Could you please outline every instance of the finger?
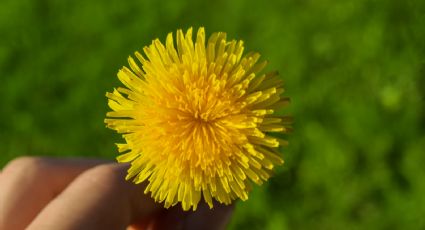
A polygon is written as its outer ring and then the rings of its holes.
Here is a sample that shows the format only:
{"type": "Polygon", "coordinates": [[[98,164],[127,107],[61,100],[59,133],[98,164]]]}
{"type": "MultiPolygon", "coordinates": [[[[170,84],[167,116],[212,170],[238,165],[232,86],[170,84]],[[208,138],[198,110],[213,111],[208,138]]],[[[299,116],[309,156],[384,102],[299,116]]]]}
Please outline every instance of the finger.
{"type": "Polygon", "coordinates": [[[97,229],[125,229],[133,220],[147,216],[160,210],[161,206],[157,204],[150,198],[143,194],[144,186],[134,184],[124,180],[128,165],[116,164],[106,164],[89,169],[78,177],[57,197],[49,203],[30,225],[28,229],[97,229]]]}
{"type": "Polygon", "coordinates": [[[229,222],[234,209],[234,204],[231,205],[215,204],[213,209],[209,209],[208,205],[206,203],[202,203],[197,211],[189,213],[185,221],[184,225],[184,229],[190,230],[192,229],[215,230],[220,230],[225,229],[229,222]]]}
{"type": "Polygon", "coordinates": [[[63,159],[32,157],[21,157],[14,160],[7,165],[1,173],[0,182],[0,221],[0,229],[24,229],[49,202],[58,194],[77,176],[82,172],[87,169],[101,163],[106,163],[102,160],[63,159]]]}
{"type": "Polygon", "coordinates": [[[175,230],[179,230],[183,229],[184,223],[188,212],[183,211],[180,207],[173,207],[168,209],[162,209],[161,212],[154,213],[154,214],[144,218],[139,219],[131,224],[126,230],[147,230],[145,229],[154,230],[165,230],[170,229],[175,230]]]}
{"type": "MultiPolygon", "coordinates": [[[[234,209],[234,205],[228,205],[219,204],[215,201],[213,209],[210,209],[206,203],[201,202],[198,207],[197,211],[184,211],[178,206],[172,208],[158,216],[153,220],[150,221],[150,225],[152,229],[163,230],[189,230],[193,229],[214,230],[218,230],[225,229],[229,221],[234,209]]],[[[138,229],[143,229],[141,228],[135,228],[138,229]]]]}

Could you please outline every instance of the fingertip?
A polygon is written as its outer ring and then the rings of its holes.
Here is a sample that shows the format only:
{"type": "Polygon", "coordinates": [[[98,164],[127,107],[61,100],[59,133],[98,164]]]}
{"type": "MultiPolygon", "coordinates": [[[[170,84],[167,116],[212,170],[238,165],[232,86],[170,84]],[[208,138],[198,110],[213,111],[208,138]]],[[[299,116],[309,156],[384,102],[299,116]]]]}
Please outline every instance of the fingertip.
{"type": "Polygon", "coordinates": [[[235,204],[234,203],[229,205],[219,204],[215,202],[213,207],[211,210],[206,203],[202,202],[199,206],[198,210],[187,215],[184,226],[184,229],[197,229],[212,230],[225,229],[228,224],[233,213],[235,204]]]}
{"type": "Polygon", "coordinates": [[[137,219],[131,223],[131,225],[127,227],[127,230],[145,230],[150,229],[148,230],[157,229],[159,228],[155,228],[155,225],[157,225],[157,221],[162,219],[164,214],[163,211],[159,211],[152,214],[148,216],[142,216],[141,218],[137,219]]]}
{"type": "Polygon", "coordinates": [[[181,229],[189,230],[193,229],[214,230],[225,229],[228,224],[234,209],[234,204],[230,205],[225,205],[214,202],[214,206],[211,210],[205,202],[201,202],[198,207],[197,211],[183,211],[180,206],[175,206],[169,209],[162,211],[160,215],[155,216],[148,224],[136,229],[156,229],[165,230],[169,229],[176,230],[183,230],[181,229]]]}

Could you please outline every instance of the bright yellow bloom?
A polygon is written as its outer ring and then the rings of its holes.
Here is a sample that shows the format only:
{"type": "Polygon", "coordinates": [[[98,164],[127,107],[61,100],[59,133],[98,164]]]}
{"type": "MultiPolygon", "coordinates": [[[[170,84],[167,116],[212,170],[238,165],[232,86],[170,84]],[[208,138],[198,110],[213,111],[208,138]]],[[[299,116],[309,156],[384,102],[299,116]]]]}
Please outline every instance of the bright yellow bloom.
{"type": "Polygon", "coordinates": [[[151,196],[158,202],[164,202],[166,208],[173,206],[180,202],[184,210],[195,209],[202,196],[212,209],[214,199],[227,205],[236,199],[247,200],[251,182],[261,184],[271,176],[273,167],[284,163],[277,151],[278,145],[285,145],[286,141],[271,135],[271,132],[285,133],[289,131],[290,117],[276,115],[275,110],[287,105],[290,99],[280,96],[284,91],[277,72],[261,74],[261,70],[266,66],[266,61],[258,62],[260,55],[256,53],[243,54],[244,49],[242,41],[226,41],[226,34],[221,32],[212,34],[206,44],[204,27],[198,30],[195,43],[192,39],[192,28],[184,35],[182,30],[177,30],[176,45],[171,32],[167,35],[165,46],[156,38],[149,47],[144,47],[145,58],[138,52],[134,53],[140,64],[130,57],[128,60],[130,68],[124,67],[118,72],[118,78],[127,88],[120,87],[105,95],[109,98],[108,104],[113,111],[107,113],[106,125],[121,134],[127,143],[117,144],[121,155],[116,159],[120,162],[132,162],[126,179],[133,179],[135,183],[148,182],[145,193],[151,192],[151,196]]]}

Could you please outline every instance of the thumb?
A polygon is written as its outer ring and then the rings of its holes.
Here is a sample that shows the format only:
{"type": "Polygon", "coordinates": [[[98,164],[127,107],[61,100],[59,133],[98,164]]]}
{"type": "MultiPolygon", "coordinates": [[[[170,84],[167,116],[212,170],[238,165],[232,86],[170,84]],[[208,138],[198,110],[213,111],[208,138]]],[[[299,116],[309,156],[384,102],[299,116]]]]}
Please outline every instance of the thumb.
{"type": "Polygon", "coordinates": [[[90,169],[84,172],[79,176],[58,196],[48,204],[30,225],[28,229],[116,229],[124,229],[136,219],[151,215],[161,209],[161,205],[157,204],[149,197],[143,194],[144,186],[134,184],[124,180],[128,165],[112,163],[114,164],[104,164],[90,169]]]}

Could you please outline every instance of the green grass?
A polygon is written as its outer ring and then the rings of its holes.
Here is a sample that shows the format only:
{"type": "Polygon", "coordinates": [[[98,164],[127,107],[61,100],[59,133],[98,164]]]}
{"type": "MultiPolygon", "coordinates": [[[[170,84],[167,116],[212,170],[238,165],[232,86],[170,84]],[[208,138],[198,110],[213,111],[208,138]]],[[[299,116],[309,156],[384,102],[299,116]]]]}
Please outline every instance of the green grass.
{"type": "Polygon", "coordinates": [[[287,94],[294,101],[287,111],[295,117],[294,132],[289,138],[291,145],[282,150],[286,163],[267,184],[255,189],[246,203],[239,202],[230,226],[234,229],[425,229],[425,114],[424,110],[425,80],[425,1],[365,1],[312,1],[216,1],[209,3],[193,0],[185,2],[173,1],[106,1],[1,0],[0,8],[0,167],[19,155],[95,156],[113,159],[117,155],[114,143],[120,139],[113,131],[106,129],[103,120],[107,109],[105,92],[120,84],[116,77],[117,70],[126,63],[126,57],[156,38],[165,39],[166,34],[179,28],[205,26],[208,34],[214,31],[226,31],[230,38],[243,39],[248,50],[258,50],[270,63],[268,70],[279,70],[286,83],[287,94]]]}

